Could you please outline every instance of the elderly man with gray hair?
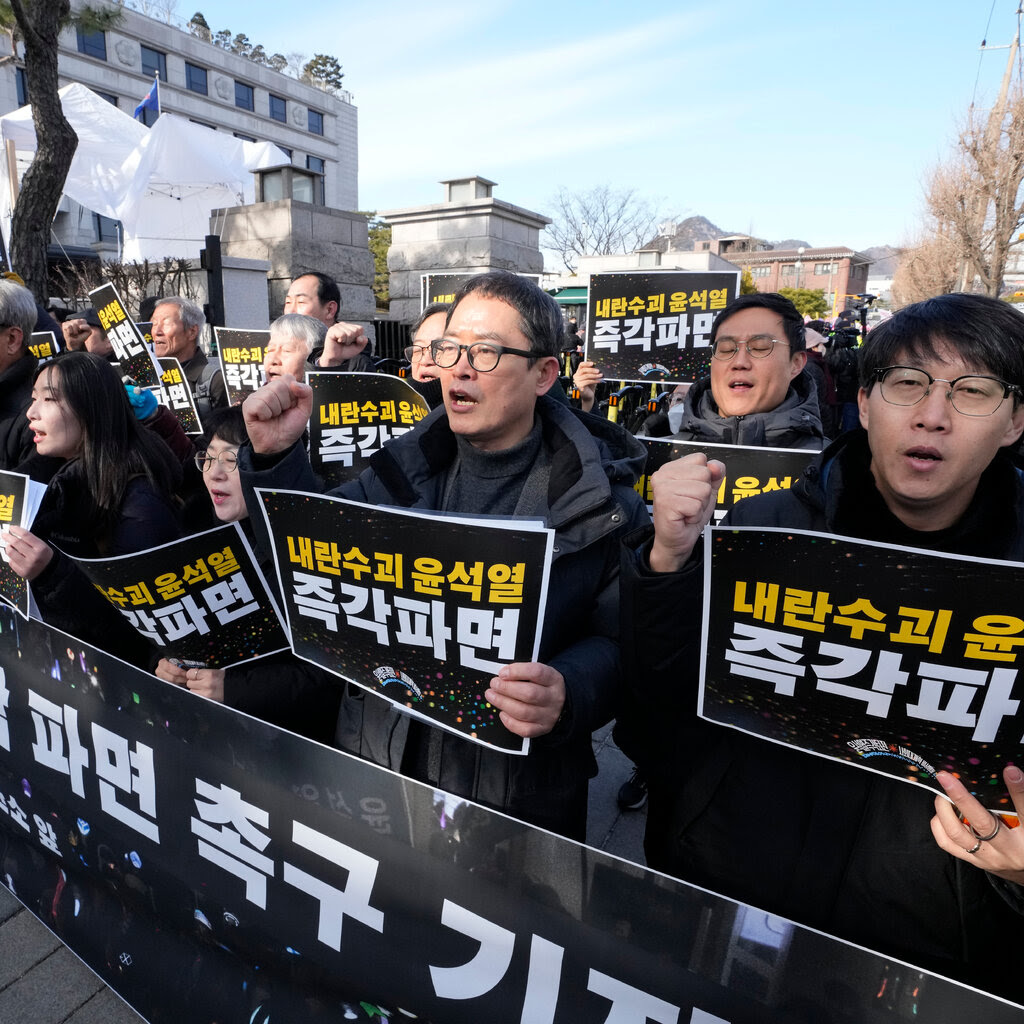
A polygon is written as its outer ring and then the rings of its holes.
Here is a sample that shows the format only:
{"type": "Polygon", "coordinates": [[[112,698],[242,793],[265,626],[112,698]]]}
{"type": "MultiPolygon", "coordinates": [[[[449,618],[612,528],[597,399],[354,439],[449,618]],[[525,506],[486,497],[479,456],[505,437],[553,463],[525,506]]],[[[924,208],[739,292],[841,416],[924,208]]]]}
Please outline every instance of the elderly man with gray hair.
{"type": "Polygon", "coordinates": [[[209,361],[199,344],[198,339],[206,321],[201,307],[191,300],[180,296],[161,298],[153,311],[151,332],[155,353],[158,358],[174,357],[180,362],[196,403],[200,418],[204,419],[212,409],[227,406],[227,396],[223,376],[217,364],[209,361]]]}
{"type": "Polygon", "coordinates": [[[32,293],[25,287],[11,280],[0,280],[0,469],[13,470],[26,458],[34,454],[33,434],[25,414],[31,400],[31,391],[37,364],[36,358],[28,351],[27,346],[37,320],[37,306],[32,293]]]}
{"type": "Polygon", "coordinates": [[[323,345],[326,329],[322,321],[309,315],[294,313],[285,313],[270,325],[270,339],[264,354],[263,368],[266,381],[270,381],[288,374],[301,382],[307,369],[315,369],[309,361],[312,352],[323,345]]]}

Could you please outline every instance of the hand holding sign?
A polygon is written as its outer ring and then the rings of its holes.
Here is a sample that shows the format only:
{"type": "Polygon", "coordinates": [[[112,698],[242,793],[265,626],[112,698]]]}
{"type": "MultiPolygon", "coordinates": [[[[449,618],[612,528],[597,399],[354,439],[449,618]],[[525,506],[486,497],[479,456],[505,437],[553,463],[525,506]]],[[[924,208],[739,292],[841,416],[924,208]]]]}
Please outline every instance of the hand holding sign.
{"type": "MultiPolygon", "coordinates": [[[[983,806],[954,775],[943,771],[935,776],[950,800],[940,796],[935,799],[936,814],[931,820],[932,833],[938,845],[950,855],[1019,885],[1024,883],[1024,827],[1010,827],[983,806]],[[970,824],[970,828],[957,814],[957,808],[970,824]]],[[[1018,816],[1024,815],[1024,771],[1010,764],[1003,772],[1003,778],[1018,816]]]]}
{"type": "Polygon", "coordinates": [[[24,528],[12,524],[7,532],[6,543],[7,559],[12,570],[19,576],[27,580],[33,580],[46,568],[53,556],[53,550],[49,545],[24,528]]]}
{"type": "Polygon", "coordinates": [[[512,732],[525,738],[534,738],[550,733],[557,723],[565,704],[565,683],[562,674],[550,666],[539,662],[504,665],[496,677],[492,678],[490,687],[485,693],[485,699],[499,710],[502,723],[512,732]]]}
{"type": "Polygon", "coordinates": [[[717,460],[709,461],[702,452],[663,465],[651,478],[655,538],[649,558],[650,569],[659,572],[677,572],[687,561],[704,528],[710,520],[716,503],[718,487],[725,474],[725,465],[717,460]]]}
{"type": "Polygon", "coordinates": [[[312,390],[308,385],[299,382],[288,374],[264,385],[247,398],[242,406],[247,431],[254,451],[261,454],[273,454],[287,450],[301,437],[307,426],[312,410],[312,390]]]}

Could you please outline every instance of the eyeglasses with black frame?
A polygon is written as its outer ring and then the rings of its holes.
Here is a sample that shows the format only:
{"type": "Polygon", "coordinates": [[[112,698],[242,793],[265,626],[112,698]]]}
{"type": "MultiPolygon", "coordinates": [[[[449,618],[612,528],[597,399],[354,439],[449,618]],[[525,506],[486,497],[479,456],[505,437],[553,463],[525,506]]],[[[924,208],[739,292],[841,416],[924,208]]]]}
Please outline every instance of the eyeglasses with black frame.
{"type": "Polygon", "coordinates": [[[456,365],[461,357],[461,353],[465,351],[471,367],[479,372],[490,372],[496,368],[502,356],[507,354],[530,358],[542,358],[546,353],[530,350],[520,350],[485,341],[475,342],[468,345],[459,344],[445,339],[436,339],[431,344],[431,355],[435,363],[442,368],[450,368],[456,365]]]}
{"type": "Polygon", "coordinates": [[[987,416],[993,414],[1009,395],[1022,396],[1022,389],[999,378],[987,375],[963,375],[952,380],[932,377],[928,372],[915,367],[897,365],[877,368],[873,372],[878,381],[882,398],[890,404],[907,407],[916,405],[931,393],[932,386],[936,383],[948,384],[946,396],[957,413],[968,416],[987,416]]]}
{"type": "Polygon", "coordinates": [[[197,452],[194,458],[197,468],[202,472],[208,471],[215,461],[228,473],[236,471],[238,463],[237,450],[226,450],[214,456],[207,451],[197,452]]]}
{"type": "Polygon", "coordinates": [[[732,359],[737,353],[741,345],[745,347],[749,356],[753,358],[766,358],[770,356],[776,344],[790,345],[788,341],[781,341],[769,335],[756,335],[744,341],[728,336],[718,337],[712,344],[712,357],[724,361],[732,359]]]}
{"type": "Polygon", "coordinates": [[[404,353],[405,359],[411,363],[415,355],[416,357],[421,359],[431,352],[432,343],[424,344],[411,345],[404,348],[404,353]]]}

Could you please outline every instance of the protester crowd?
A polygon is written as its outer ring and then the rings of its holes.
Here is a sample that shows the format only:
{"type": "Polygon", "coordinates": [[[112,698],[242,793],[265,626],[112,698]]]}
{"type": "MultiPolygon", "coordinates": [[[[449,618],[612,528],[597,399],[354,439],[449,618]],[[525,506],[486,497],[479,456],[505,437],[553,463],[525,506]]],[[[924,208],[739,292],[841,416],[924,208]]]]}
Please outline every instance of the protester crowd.
{"type": "MultiPolygon", "coordinates": [[[[338,322],[337,284],[318,272],[297,276],[265,350],[265,383],[238,407],[228,409],[223,377],[199,345],[204,313],[186,298],[160,297],[152,314],[155,353],[180,359],[206,431],[197,445],[156,409],[152,396],[120,381],[94,310],[63,323],[66,352],[39,368],[26,346],[39,312],[25,287],[0,281],[0,468],[27,473],[48,487],[32,529],[9,528],[5,552],[13,570],[29,581],[43,619],[178,685],[430,784],[578,840],[584,838],[593,731],[616,718],[616,740],[637,767],[621,797],[624,807],[648,804],[645,849],[649,866],[788,918],[1010,998],[1024,997],[1015,957],[1024,906],[1024,832],[989,812],[947,771],[937,775],[946,798],[706,722],[696,715],[703,591],[701,534],[712,517],[724,464],[697,453],[666,464],[652,476],[653,522],[634,486],[644,469],[646,449],[624,426],[600,415],[605,381],[597,363],[565,360],[579,340],[552,299],[524,277],[495,272],[468,278],[449,305],[429,306],[412,326],[407,356],[412,381],[433,411],[378,452],[360,478],[330,492],[366,503],[447,514],[540,520],[554,531],[553,560],[538,659],[503,666],[484,695],[509,730],[532,741],[527,756],[505,755],[414,719],[377,695],[340,681],[287,653],[224,671],[160,658],[86,582],[69,558],[129,554],[220,522],[239,522],[264,562],[271,556],[255,507],[254,487],[319,491],[303,440],[313,407],[305,370],[374,371],[372,346],[363,326],[338,322]]],[[[806,450],[810,465],[792,489],[742,500],[724,522],[811,530],[981,558],[1024,560],[1024,477],[1014,454],[1024,428],[1024,319],[1009,305],[977,296],[945,295],[901,310],[856,345],[845,327],[808,323],[782,295],[741,295],[716,317],[710,333],[710,374],[692,385],[669,389],[634,426],[640,434],[708,443],[806,450]]],[[[1024,772],[1011,765],[1002,774],[1016,811],[1024,811],[1024,772]]]]}

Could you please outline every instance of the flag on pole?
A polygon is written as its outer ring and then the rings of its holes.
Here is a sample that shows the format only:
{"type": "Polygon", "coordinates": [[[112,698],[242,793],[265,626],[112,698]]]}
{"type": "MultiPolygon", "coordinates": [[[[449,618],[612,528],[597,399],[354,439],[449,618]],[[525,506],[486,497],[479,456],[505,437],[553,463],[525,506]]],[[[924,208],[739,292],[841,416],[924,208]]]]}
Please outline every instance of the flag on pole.
{"type": "Polygon", "coordinates": [[[152,86],[147,94],[135,109],[133,115],[134,119],[139,119],[143,111],[147,109],[156,111],[159,116],[160,111],[159,94],[159,79],[155,76],[152,86]]]}

